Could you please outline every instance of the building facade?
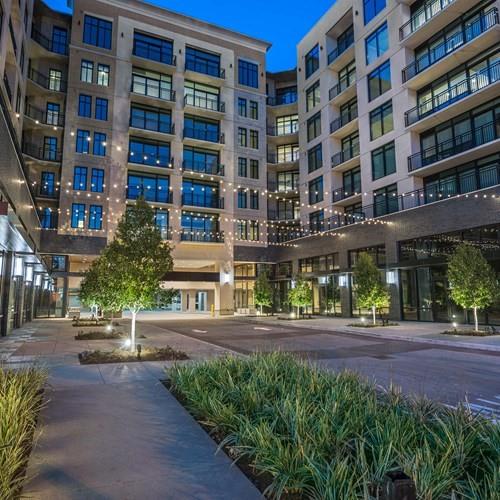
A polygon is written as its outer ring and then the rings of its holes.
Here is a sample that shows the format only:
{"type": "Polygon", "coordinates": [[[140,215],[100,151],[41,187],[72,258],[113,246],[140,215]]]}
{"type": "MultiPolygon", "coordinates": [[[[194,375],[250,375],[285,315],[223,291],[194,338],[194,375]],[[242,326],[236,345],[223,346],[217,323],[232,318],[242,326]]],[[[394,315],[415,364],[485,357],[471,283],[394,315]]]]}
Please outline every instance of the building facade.
{"type": "MultiPolygon", "coordinates": [[[[0,0],[2,103],[5,126],[1,139],[8,153],[0,158],[4,168],[0,184],[5,223],[25,242],[15,247],[7,230],[2,232],[2,311],[20,310],[5,320],[4,332],[35,315],[64,316],[79,308],[78,290],[83,272],[112,237],[117,221],[137,197],[144,197],[155,210],[157,224],[173,249],[174,271],[165,277],[165,285],[180,291],[170,309],[180,311],[248,314],[254,312],[253,289],[258,272],[267,272],[275,284],[275,310],[287,310],[287,293],[297,275],[310,280],[314,298],[311,313],[349,316],[359,314],[351,275],[359,251],[370,251],[385,276],[393,296],[388,314],[394,319],[443,320],[463,314],[450,303],[446,278],[446,257],[458,241],[467,240],[481,247],[495,268],[500,271],[500,55],[499,2],[371,0],[337,1],[297,46],[297,68],[277,73],[265,72],[269,43],[135,0],[74,0],[72,16],[55,12],[39,0],[0,0]],[[31,291],[25,307],[17,297],[24,296],[11,281],[31,291]],[[25,280],[32,268],[38,279],[25,280]]],[[[500,304],[494,304],[482,320],[500,322],[500,304]]]]}

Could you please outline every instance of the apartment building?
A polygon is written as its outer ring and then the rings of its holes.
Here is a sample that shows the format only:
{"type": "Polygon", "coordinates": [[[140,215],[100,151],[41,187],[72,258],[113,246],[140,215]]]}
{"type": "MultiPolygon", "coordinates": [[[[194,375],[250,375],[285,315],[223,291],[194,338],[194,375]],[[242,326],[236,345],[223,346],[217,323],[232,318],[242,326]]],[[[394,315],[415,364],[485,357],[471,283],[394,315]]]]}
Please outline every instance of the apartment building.
{"type": "MultiPolygon", "coordinates": [[[[297,46],[297,68],[276,73],[266,72],[267,42],[136,0],[73,0],[71,15],[54,12],[40,0],[0,0],[0,59],[2,107],[5,125],[1,138],[7,153],[0,158],[0,207],[2,265],[2,308],[5,325],[16,326],[34,315],[66,315],[79,308],[78,290],[83,272],[111,238],[118,219],[138,197],[144,197],[154,209],[163,237],[172,243],[175,268],[165,279],[165,285],[180,290],[172,311],[214,311],[219,314],[252,313],[254,281],[260,272],[268,272],[276,285],[275,310],[287,310],[287,294],[297,275],[310,280],[314,298],[311,313],[347,316],[365,314],[357,307],[351,274],[360,250],[373,254],[393,294],[389,316],[396,319],[445,320],[462,314],[448,300],[445,259],[457,241],[467,240],[481,247],[496,269],[500,269],[500,200],[499,2],[451,0],[337,0],[297,46]]],[[[500,304],[485,313],[483,321],[500,322],[500,304]]]]}

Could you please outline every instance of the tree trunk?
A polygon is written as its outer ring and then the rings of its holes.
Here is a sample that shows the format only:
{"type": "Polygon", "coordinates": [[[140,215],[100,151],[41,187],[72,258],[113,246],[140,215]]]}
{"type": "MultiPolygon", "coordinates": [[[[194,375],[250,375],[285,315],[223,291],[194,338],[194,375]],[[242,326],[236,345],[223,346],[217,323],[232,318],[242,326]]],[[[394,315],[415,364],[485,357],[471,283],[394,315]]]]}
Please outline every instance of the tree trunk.
{"type": "Polygon", "coordinates": [[[374,306],[372,306],[373,323],[375,326],[376,324],[376,307],[374,306]]]}
{"type": "Polygon", "coordinates": [[[261,303],[260,308],[260,314],[262,317],[263,313],[263,307],[261,303]]]}
{"type": "Polygon", "coordinates": [[[135,352],[136,344],[136,319],[137,313],[136,311],[132,311],[132,315],[131,334],[130,338],[131,340],[131,344],[130,348],[131,352],[135,352]]]}
{"type": "Polygon", "coordinates": [[[474,307],[473,309],[474,313],[475,329],[475,331],[477,331],[479,330],[478,326],[478,322],[477,307],[474,307]]]}

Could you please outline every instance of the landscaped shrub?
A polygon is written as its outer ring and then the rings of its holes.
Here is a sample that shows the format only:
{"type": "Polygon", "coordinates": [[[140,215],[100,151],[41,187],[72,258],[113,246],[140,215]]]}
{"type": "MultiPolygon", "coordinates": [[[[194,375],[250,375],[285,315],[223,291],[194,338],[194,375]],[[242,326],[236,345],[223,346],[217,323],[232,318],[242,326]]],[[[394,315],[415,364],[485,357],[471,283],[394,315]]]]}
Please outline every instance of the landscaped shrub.
{"type": "Polygon", "coordinates": [[[4,369],[0,365],[0,499],[5,500],[18,497],[24,478],[24,474],[32,444],[38,415],[43,403],[42,392],[46,379],[46,372],[32,368],[17,371],[4,369]]]}
{"type": "Polygon", "coordinates": [[[199,421],[210,428],[233,455],[242,457],[253,466],[255,473],[270,478],[265,494],[272,497],[286,496],[323,499],[375,499],[388,472],[401,470],[415,481],[418,498],[428,500],[459,498],[489,500],[497,499],[500,488],[500,426],[472,414],[465,408],[454,410],[428,401],[405,397],[396,390],[382,392],[352,372],[333,373],[316,368],[289,355],[275,353],[267,355],[261,354],[245,359],[231,357],[210,361],[199,365],[177,366],[169,370],[172,390],[199,421]]]}

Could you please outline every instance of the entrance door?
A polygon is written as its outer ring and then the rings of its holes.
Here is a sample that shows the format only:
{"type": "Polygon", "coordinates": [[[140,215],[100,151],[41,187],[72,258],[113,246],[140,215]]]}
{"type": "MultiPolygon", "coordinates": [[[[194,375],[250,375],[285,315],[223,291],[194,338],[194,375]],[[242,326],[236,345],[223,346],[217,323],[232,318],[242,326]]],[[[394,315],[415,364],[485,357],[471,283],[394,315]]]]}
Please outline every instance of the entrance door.
{"type": "Polygon", "coordinates": [[[195,306],[196,313],[197,312],[206,312],[207,310],[208,297],[208,293],[204,291],[200,291],[196,293],[195,306]]]}

